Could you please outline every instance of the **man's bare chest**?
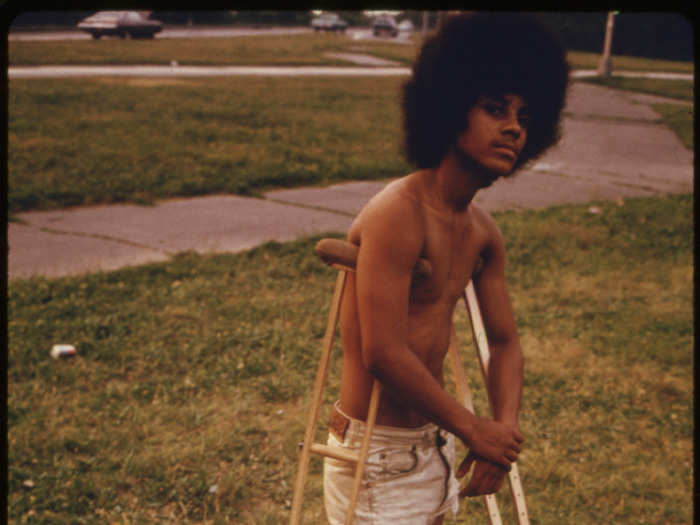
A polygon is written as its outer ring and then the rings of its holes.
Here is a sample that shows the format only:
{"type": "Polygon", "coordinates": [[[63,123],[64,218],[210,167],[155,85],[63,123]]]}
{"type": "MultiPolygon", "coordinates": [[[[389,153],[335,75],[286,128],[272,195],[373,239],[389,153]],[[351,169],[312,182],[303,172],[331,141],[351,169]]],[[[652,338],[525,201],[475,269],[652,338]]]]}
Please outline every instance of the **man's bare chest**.
{"type": "Polygon", "coordinates": [[[447,305],[453,305],[460,296],[471,278],[487,243],[485,230],[472,220],[466,220],[449,222],[444,220],[427,220],[426,225],[426,234],[422,256],[430,260],[432,271],[431,276],[423,281],[414,282],[411,293],[412,300],[416,305],[443,302],[447,305]]]}

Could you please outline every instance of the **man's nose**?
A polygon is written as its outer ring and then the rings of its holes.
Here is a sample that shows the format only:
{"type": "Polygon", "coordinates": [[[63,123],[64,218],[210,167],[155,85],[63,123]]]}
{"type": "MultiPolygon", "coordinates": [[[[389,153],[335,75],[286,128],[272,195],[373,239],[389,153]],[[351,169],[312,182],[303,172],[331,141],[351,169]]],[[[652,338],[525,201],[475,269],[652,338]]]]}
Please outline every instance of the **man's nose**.
{"type": "Polygon", "coordinates": [[[521,125],[520,121],[516,115],[511,115],[507,120],[504,125],[502,129],[502,133],[511,135],[515,138],[519,138],[524,131],[524,127],[521,125]]]}

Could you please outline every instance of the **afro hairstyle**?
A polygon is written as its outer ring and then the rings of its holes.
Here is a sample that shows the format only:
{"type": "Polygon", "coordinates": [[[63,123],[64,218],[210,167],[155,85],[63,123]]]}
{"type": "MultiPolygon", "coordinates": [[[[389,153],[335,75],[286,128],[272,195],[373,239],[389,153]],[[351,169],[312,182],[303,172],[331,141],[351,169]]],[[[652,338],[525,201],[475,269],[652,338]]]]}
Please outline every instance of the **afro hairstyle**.
{"type": "Polygon", "coordinates": [[[411,78],[403,85],[402,100],[405,153],[409,161],[421,169],[437,168],[467,126],[467,114],[481,96],[501,96],[507,94],[516,94],[522,97],[528,105],[530,118],[526,144],[514,167],[514,171],[540,155],[559,140],[561,112],[565,102],[569,73],[565,52],[556,38],[536,20],[529,16],[515,13],[480,13],[451,15],[444,23],[438,32],[427,38],[414,63],[411,78]]]}

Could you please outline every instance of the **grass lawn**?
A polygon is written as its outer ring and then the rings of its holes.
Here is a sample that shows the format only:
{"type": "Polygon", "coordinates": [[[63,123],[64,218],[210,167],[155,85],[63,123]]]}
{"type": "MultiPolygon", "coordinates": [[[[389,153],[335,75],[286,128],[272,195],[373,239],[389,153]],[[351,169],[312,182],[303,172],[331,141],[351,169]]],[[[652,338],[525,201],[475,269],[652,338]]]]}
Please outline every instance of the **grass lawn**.
{"type": "MultiPolygon", "coordinates": [[[[73,278],[13,280],[8,285],[8,367],[9,523],[208,523],[277,524],[286,522],[297,461],[335,273],[312,255],[313,238],[285,244],[271,243],[243,254],[202,256],[185,252],[168,262],[73,278]],[[75,343],[79,356],[68,360],[51,360],[49,350],[54,343],[75,343]]],[[[526,360],[521,426],[528,439],[519,464],[533,525],[560,525],[564,523],[671,524],[692,522],[693,379],[693,198],[686,195],[600,204],[601,214],[588,213],[588,205],[496,214],[509,248],[508,278],[526,360]]],[[[485,413],[485,401],[463,307],[458,308],[456,324],[478,411],[485,413]]],[[[321,495],[321,463],[314,458],[307,487],[304,524],[324,523],[321,495]]],[[[455,524],[487,524],[481,500],[467,500],[455,524]]],[[[338,359],[334,361],[325,399],[324,423],[338,387],[338,359]]],[[[510,520],[505,488],[499,496],[506,519],[510,520]]]]}
{"type": "MultiPolygon", "coordinates": [[[[693,73],[694,69],[694,65],[692,61],[674,61],[653,59],[616,55],[611,55],[611,66],[613,71],[636,71],[659,72],[693,73]]],[[[567,56],[573,70],[574,69],[592,69],[597,70],[601,58],[601,54],[595,53],[573,51],[569,51],[567,56]]]]}
{"type": "Polygon", "coordinates": [[[406,65],[410,64],[415,53],[415,46],[381,41],[356,41],[344,36],[333,34],[311,34],[250,36],[211,38],[156,38],[151,41],[108,38],[95,41],[89,40],[41,42],[33,41],[8,41],[9,66],[52,64],[154,64],[169,65],[173,59],[182,65],[348,65],[347,61],[329,57],[324,53],[335,52],[364,52],[398,61],[406,65]]]}
{"type": "Polygon", "coordinates": [[[606,78],[594,77],[580,80],[583,81],[597,84],[612,88],[656,95],[660,95],[681,100],[690,101],[694,101],[694,82],[682,80],[671,80],[647,78],[610,77],[606,78]]]}
{"type": "Polygon", "coordinates": [[[694,108],[672,104],[653,104],[653,109],[662,116],[667,125],[673,129],[676,134],[681,140],[687,149],[694,149],[694,108]]]}
{"type": "Polygon", "coordinates": [[[8,140],[9,208],[13,211],[92,203],[128,201],[147,203],[157,198],[222,193],[253,195],[265,188],[390,177],[409,169],[400,152],[399,78],[232,77],[197,79],[102,78],[86,79],[14,80],[10,82],[8,140]]]}
{"type": "MultiPolygon", "coordinates": [[[[10,212],[85,204],[127,201],[147,204],[164,197],[227,193],[254,195],[273,187],[319,185],[349,180],[380,179],[407,172],[410,168],[401,154],[400,77],[368,78],[307,77],[287,78],[243,77],[192,79],[108,78],[13,80],[9,81],[8,128],[8,199],[10,212]]],[[[692,149],[692,113],[672,107],[660,112],[688,147],[692,149]]],[[[663,81],[651,84],[658,94],[670,94],[683,82],[663,81]]],[[[633,86],[646,81],[623,79],[633,86]]],[[[686,82],[683,93],[692,92],[692,85],[686,82]]]]}
{"type": "MultiPolygon", "coordinates": [[[[106,78],[14,80],[9,81],[8,122],[8,200],[10,212],[75,205],[126,201],[148,204],[160,198],[221,193],[253,195],[274,187],[324,184],[348,180],[381,179],[405,172],[410,168],[401,155],[400,78],[257,78],[241,77],[196,79],[174,78],[106,78]]],[[[168,64],[175,59],[181,64],[272,64],[315,65],[339,63],[324,54],[333,51],[368,53],[410,64],[422,37],[415,35],[416,46],[379,41],[358,41],[338,35],[303,34],[280,36],[191,39],[120,40],[115,39],[45,42],[9,41],[9,64],[168,64]]],[[[612,86],[692,99],[693,85],[689,82],[612,79],[612,86]]],[[[693,64],[613,56],[615,69],[692,71],[693,64]]],[[[692,147],[692,114],[668,107],[662,113],[687,146],[692,147]]],[[[569,52],[573,69],[597,67],[598,54],[569,52]]]]}
{"type": "MultiPolygon", "coordinates": [[[[37,41],[8,41],[8,58],[10,66],[53,64],[170,64],[173,59],[184,65],[317,65],[348,64],[347,62],[325,56],[326,52],[360,52],[395,60],[406,66],[410,65],[423,39],[419,33],[413,35],[412,44],[400,44],[389,41],[357,40],[342,35],[312,34],[250,36],[191,39],[165,39],[157,37],[151,41],[108,38],[97,41],[89,40],[41,42],[37,41]]],[[[693,63],[640,58],[614,55],[611,60],[613,69],[654,71],[693,72],[693,63]]],[[[569,51],[568,58],[574,69],[597,69],[601,54],[575,51],[569,51]]]]}

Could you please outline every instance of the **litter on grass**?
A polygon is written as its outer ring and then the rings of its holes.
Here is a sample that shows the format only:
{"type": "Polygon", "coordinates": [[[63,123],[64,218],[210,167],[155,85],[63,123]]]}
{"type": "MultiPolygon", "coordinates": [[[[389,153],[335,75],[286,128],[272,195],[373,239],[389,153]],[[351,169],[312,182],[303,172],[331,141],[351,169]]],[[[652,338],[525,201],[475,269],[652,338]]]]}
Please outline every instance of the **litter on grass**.
{"type": "Polygon", "coordinates": [[[73,345],[67,344],[55,344],[51,349],[50,354],[52,358],[57,359],[61,358],[74,357],[77,353],[76,349],[73,345]]]}

